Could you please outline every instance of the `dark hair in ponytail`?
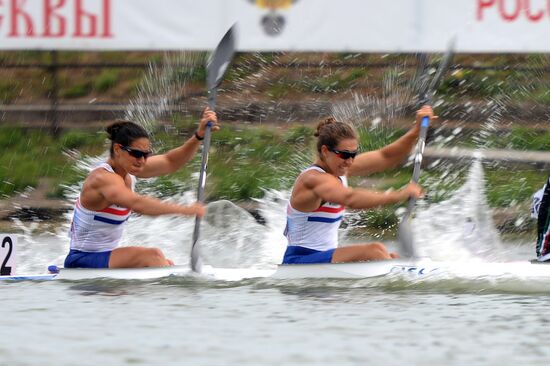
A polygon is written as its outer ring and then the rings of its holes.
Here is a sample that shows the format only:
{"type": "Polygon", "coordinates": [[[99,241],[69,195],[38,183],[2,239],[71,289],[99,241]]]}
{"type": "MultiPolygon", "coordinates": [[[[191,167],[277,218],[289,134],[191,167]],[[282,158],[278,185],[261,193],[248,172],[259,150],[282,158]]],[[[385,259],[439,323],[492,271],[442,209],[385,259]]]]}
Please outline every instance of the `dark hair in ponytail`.
{"type": "Polygon", "coordinates": [[[357,134],[354,129],[350,124],[342,122],[337,121],[332,117],[322,121],[318,124],[317,129],[314,135],[317,139],[317,149],[318,153],[321,153],[321,149],[323,145],[325,145],[330,148],[335,148],[341,140],[348,139],[358,139],[357,134]]]}
{"type": "Polygon", "coordinates": [[[143,138],[149,138],[148,134],[143,127],[133,122],[129,121],[117,121],[112,124],[106,127],[106,132],[108,133],[108,137],[111,141],[110,152],[112,158],[114,151],[114,144],[117,143],[124,146],[130,146],[136,139],[143,138]]]}

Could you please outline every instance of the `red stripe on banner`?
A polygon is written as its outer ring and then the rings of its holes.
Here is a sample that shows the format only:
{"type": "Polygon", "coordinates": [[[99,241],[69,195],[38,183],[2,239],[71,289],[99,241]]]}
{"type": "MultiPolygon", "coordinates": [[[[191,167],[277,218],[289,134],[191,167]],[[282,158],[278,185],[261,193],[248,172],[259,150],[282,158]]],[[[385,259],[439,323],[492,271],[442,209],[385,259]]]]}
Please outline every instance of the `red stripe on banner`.
{"type": "Polygon", "coordinates": [[[104,209],[97,211],[116,215],[123,216],[129,214],[130,210],[129,209],[119,210],[112,208],[109,207],[104,209]]]}
{"type": "Polygon", "coordinates": [[[321,207],[314,211],[312,212],[319,212],[334,213],[338,213],[344,210],[344,206],[340,206],[336,208],[327,207],[321,206],[321,207]]]}

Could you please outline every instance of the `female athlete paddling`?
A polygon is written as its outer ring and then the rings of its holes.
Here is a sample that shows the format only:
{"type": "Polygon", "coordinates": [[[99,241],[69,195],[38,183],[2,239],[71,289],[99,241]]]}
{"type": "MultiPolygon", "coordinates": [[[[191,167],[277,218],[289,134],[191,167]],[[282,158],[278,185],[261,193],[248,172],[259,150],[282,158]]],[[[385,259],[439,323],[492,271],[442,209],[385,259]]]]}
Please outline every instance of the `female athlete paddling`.
{"type": "Polygon", "coordinates": [[[345,207],[353,209],[367,209],[404,201],[411,197],[419,197],[422,193],[421,187],[412,182],[400,190],[381,192],[365,189],[348,187],[347,176],[362,176],[396,167],[405,160],[415,143],[419,134],[422,117],[427,116],[434,119],[432,108],[424,105],[417,113],[415,126],[403,136],[394,142],[378,150],[358,154],[358,138],[354,129],[348,124],[329,119],[320,123],[316,131],[318,157],[314,164],[302,172],[296,180],[287,209],[287,225],[285,233],[289,243],[283,259],[283,264],[300,263],[332,263],[387,259],[396,258],[397,254],[388,252],[384,244],[378,242],[344,247],[338,247],[338,229],[342,220],[345,207]]]}
{"type": "Polygon", "coordinates": [[[191,160],[196,153],[203,138],[207,123],[213,122],[212,131],[219,130],[216,114],[207,108],[202,115],[197,132],[182,145],[163,154],[152,156],[149,136],[142,127],[132,122],[117,122],[106,128],[111,141],[110,156],[107,160],[94,168],[85,180],[79,197],[76,202],[70,233],[70,251],[64,263],[66,268],[135,268],[173,265],[173,262],[166,258],[160,249],[133,246],[127,247],[118,247],[126,221],[132,211],[141,214],[153,216],[166,215],[181,215],[202,217],[205,213],[205,208],[200,202],[188,206],[166,202],[155,198],[137,194],[134,190],[136,178],[156,177],[174,172],[191,160]]]}

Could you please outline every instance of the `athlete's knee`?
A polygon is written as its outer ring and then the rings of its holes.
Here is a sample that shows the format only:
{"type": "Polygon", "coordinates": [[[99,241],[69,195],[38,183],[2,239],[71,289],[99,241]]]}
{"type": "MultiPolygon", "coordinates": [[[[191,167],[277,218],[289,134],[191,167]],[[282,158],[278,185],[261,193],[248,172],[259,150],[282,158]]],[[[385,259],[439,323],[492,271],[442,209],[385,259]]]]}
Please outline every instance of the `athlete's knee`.
{"type": "Polygon", "coordinates": [[[385,245],[383,243],[379,242],[374,242],[367,245],[370,247],[374,250],[381,251],[387,251],[385,245]]]}
{"type": "Polygon", "coordinates": [[[144,256],[145,262],[145,266],[162,266],[167,264],[167,261],[165,257],[163,251],[158,248],[147,248],[147,249],[144,256]]]}
{"type": "Polygon", "coordinates": [[[149,253],[148,253],[151,257],[160,259],[164,259],[165,257],[163,251],[158,248],[149,248],[149,253]]]}
{"type": "Polygon", "coordinates": [[[367,244],[368,250],[371,255],[374,259],[387,259],[391,258],[386,247],[383,243],[378,242],[374,242],[376,243],[367,244]]]}

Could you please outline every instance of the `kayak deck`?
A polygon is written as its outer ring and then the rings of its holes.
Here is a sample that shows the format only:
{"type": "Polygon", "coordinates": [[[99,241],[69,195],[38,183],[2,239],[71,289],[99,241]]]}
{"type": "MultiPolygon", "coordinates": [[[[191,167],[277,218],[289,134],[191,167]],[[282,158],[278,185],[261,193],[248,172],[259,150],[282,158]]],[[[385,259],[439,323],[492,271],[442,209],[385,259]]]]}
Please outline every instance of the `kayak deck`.
{"type": "Polygon", "coordinates": [[[190,272],[189,267],[181,265],[180,266],[141,268],[127,268],[105,269],[71,268],[59,268],[55,266],[48,267],[51,273],[42,275],[23,275],[1,276],[0,280],[24,281],[27,280],[44,281],[51,280],[79,280],[100,278],[121,279],[129,280],[134,279],[152,279],[178,275],[184,275],[190,272]]]}
{"type": "MultiPolygon", "coordinates": [[[[186,265],[177,265],[175,266],[140,268],[93,269],[81,268],[61,268],[54,266],[48,266],[50,274],[32,275],[33,274],[25,275],[0,276],[0,281],[35,281],[64,280],[75,281],[79,280],[100,279],[145,280],[176,276],[184,276],[197,275],[186,265]]],[[[206,265],[204,265],[201,275],[214,279],[229,281],[237,281],[246,278],[268,277],[275,272],[271,270],[216,268],[206,265]]]]}

